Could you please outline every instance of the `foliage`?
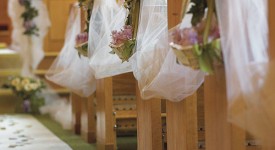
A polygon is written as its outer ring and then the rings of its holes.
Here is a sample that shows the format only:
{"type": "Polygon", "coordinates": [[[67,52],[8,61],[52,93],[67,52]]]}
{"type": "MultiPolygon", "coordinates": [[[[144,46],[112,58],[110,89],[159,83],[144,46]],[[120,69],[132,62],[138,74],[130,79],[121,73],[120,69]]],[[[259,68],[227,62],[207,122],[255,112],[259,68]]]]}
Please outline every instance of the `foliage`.
{"type": "Polygon", "coordinates": [[[32,97],[36,96],[37,93],[39,93],[46,87],[44,83],[40,80],[39,79],[35,79],[27,77],[11,77],[8,83],[3,85],[4,89],[5,88],[13,89],[11,90],[19,97],[23,99],[29,99],[32,97]]]}
{"type": "Polygon", "coordinates": [[[38,32],[39,30],[37,26],[33,21],[33,19],[37,17],[39,13],[37,9],[31,5],[31,0],[19,0],[19,4],[24,7],[25,7],[25,11],[23,12],[21,16],[23,19],[23,25],[25,29],[24,34],[28,36],[34,35],[38,36],[38,32]]]}
{"type": "Polygon", "coordinates": [[[201,22],[205,15],[205,13],[207,6],[207,1],[205,0],[191,0],[191,3],[193,3],[192,8],[191,6],[190,10],[186,13],[191,14],[193,15],[192,20],[191,22],[193,26],[195,26],[199,23],[201,22]]]}
{"type": "Polygon", "coordinates": [[[87,57],[88,55],[88,35],[89,31],[90,21],[91,16],[94,2],[94,0],[78,0],[79,4],[79,7],[86,11],[85,27],[84,32],[78,34],[76,38],[76,45],[75,47],[78,52],[79,56],[82,56],[80,55],[87,57]],[[85,46],[83,46],[84,44],[85,42],[85,46]]]}

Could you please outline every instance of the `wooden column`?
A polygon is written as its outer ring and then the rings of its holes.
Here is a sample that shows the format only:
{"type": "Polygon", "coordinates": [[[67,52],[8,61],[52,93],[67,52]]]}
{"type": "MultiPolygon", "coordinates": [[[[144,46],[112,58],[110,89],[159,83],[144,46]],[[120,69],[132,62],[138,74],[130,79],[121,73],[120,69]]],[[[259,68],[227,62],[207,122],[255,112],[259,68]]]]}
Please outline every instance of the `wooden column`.
{"type": "MultiPolygon", "coordinates": [[[[195,93],[194,95],[193,95],[178,103],[172,102],[167,101],[166,105],[167,121],[167,142],[168,150],[194,150],[198,149],[198,136],[197,113],[197,97],[195,93]]],[[[168,0],[168,24],[169,28],[171,28],[177,25],[181,21],[182,3],[183,3],[187,2],[184,0],[168,0]]]]}
{"type": "Polygon", "coordinates": [[[193,95],[178,103],[172,102],[167,101],[166,106],[167,112],[167,116],[166,120],[167,124],[167,142],[168,150],[194,150],[198,149],[198,137],[197,116],[197,97],[195,93],[194,95],[193,95]]]}
{"type": "Polygon", "coordinates": [[[96,113],[97,119],[96,124],[97,150],[115,150],[116,148],[116,136],[114,128],[115,124],[115,117],[113,113],[113,93],[112,78],[111,77],[97,80],[97,87],[96,94],[97,104],[96,113]]]}
{"type": "Polygon", "coordinates": [[[83,98],[81,102],[82,111],[81,118],[81,135],[83,139],[89,143],[95,143],[96,141],[96,127],[95,114],[94,97],[94,93],[93,95],[87,98],[83,98]]]}
{"type": "MultiPolygon", "coordinates": [[[[273,0],[268,0],[268,12],[269,30],[269,57],[272,62],[272,63],[269,69],[275,69],[273,68],[275,64],[275,62],[274,64],[275,58],[275,24],[275,20],[274,15],[275,11],[274,6],[275,8],[275,1],[273,0]]],[[[275,149],[274,138],[269,137],[265,137],[267,138],[267,141],[263,141],[263,145],[262,150],[271,150],[275,149]]],[[[275,77],[274,74],[272,70],[269,76],[273,79],[273,82],[275,77]]],[[[271,132],[272,134],[272,131],[271,132]]]]}
{"type": "Polygon", "coordinates": [[[161,101],[160,99],[156,99],[142,100],[139,89],[137,83],[136,85],[136,91],[137,111],[137,124],[138,146],[138,150],[161,150],[162,148],[162,132],[161,113],[161,101]]]}
{"type": "Polygon", "coordinates": [[[70,99],[72,106],[72,122],[73,132],[76,134],[80,134],[81,132],[81,104],[82,98],[79,96],[73,93],[71,93],[70,98],[70,99]]]}
{"type": "Polygon", "coordinates": [[[206,150],[246,150],[245,143],[246,135],[245,131],[235,126],[228,122],[227,109],[226,87],[225,78],[225,73],[224,68],[225,67],[221,66],[216,68],[215,75],[210,75],[205,78],[204,92],[205,118],[205,132],[206,146],[206,150]]]}

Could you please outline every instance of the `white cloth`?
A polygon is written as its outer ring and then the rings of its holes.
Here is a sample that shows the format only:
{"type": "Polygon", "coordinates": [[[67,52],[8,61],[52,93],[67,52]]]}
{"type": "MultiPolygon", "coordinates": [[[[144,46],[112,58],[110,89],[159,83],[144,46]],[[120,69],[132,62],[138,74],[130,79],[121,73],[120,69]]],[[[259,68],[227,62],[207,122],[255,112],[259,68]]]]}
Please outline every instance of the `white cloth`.
{"type": "Polygon", "coordinates": [[[92,69],[93,69],[95,73],[95,77],[98,79],[113,76],[131,71],[131,66],[129,62],[122,63],[118,56],[110,53],[112,50],[109,45],[112,40],[111,36],[112,30],[120,30],[124,25],[126,17],[126,8],[117,6],[116,0],[95,0],[91,18],[90,22],[89,41],[89,49],[90,65],[92,69]]]}
{"type": "Polygon", "coordinates": [[[29,115],[0,115],[0,149],[3,150],[11,149],[18,150],[71,150],[71,149],[67,144],[62,141],[33,117],[29,115]]]}
{"type": "Polygon", "coordinates": [[[269,59],[268,52],[268,23],[267,4],[268,0],[217,0],[216,5],[221,32],[222,48],[226,72],[227,92],[229,107],[229,120],[233,123],[245,129],[257,138],[261,140],[263,146],[271,146],[275,146],[275,142],[274,138],[270,138],[275,134],[275,102],[274,87],[275,83],[274,76],[274,63],[272,64],[269,59]]]}
{"type": "MultiPolygon", "coordinates": [[[[204,78],[204,74],[200,71],[195,71],[191,69],[176,63],[176,57],[173,52],[169,45],[169,37],[167,23],[167,4],[166,0],[141,0],[141,4],[140,19],[137,40],[137,51],[134,55],[131,60],[134,74],[138,82],[141,95],[144,99],[147,99],[155,97],[163,98],[172,101],[180,101],[194,93],[201,84],[204,78]]],[[[186,23],[190,21],[191,17],[190,16],[181,23],[181,27],[184,28],[191,25],[186,23]]]]}
{"type": "Polygon", "coordinates": [[[77,50],[75,48],[75,40],[76,36],[80,33],[81,29],[81,22],[80,17],[81,13],[79,7],[73,7],[68,21],[65,41],[64,45],[59,55],[55,60],[49,69],[46,74],[46,78],[51,81],[57,84],[67,88],[77,94],[81,96],[86,97],[90,96],[95,91],[96,87],[96,83],[93,72],[89,65],[89,59],[85,57],[79,57],[77,50]]]}
{"type": "Polygon", "coordinates": [[[23,26],[23,18],[21,18],[21,14],[23,13],[25,8],[19,4],[18,0],[9,0],[8,5],[8,13],[11,19],[13,27],[11,49],[18,51],[21,55],[23,62],[22,75],[25,76],[33,76],[32,71],[37,68],[37,67],[43,58],[44,57],[44,53],[43,46],[44,38],[46,35],[51,24],[50,21],[48,14],[47,8],[44,3],[43,0],[32,0],[31,2],[33,7],[35,7],[39,12],[37,17],[33,20],[39,29],[38,36],[34,35],[30,37],[23,34],[25,30],[23,26]]]}

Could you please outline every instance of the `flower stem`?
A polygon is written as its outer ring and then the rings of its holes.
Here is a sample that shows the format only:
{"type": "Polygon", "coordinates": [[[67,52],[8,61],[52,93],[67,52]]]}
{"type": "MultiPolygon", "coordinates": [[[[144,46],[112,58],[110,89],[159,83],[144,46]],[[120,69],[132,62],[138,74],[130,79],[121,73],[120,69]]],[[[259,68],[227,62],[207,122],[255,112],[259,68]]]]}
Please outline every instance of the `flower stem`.
{"type": "Polygon", "coordinates": [[[208,8],[206,22],[206,26],[204,32],[203,39],[203,43],[205,46],[208,42],[208,38],[209,34],[212,21],[212,19],[214,11],[214,5],[215,3],[214,2],[216,1],[212,0],[208,0],[207,2],[208,8]]]}

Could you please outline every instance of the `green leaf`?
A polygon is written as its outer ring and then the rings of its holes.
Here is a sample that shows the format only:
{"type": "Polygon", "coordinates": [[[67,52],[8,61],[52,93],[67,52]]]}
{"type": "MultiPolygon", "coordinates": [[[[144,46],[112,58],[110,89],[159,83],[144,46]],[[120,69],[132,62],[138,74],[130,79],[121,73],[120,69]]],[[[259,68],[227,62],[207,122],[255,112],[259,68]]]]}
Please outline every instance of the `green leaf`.
{"type": "Polygon", "coordinates": [[[211,74],[215,73],[214,72],[213,67],[213,63],[211,58],[207,52],[205,50],[199,58],[200,69],[205,72],[211,74]]]}
{"type": "Polygon", "coordinates": [[[205,11],[207,7],[207,3],[206,0],[191,0],[191,4],[192,2],[193,4],[189,11],[186,13],[194,15],[192,17],[192,21],[191,19],[192,26],[196,26],[199,22],[200,23],[203,18],[205,14],[205,11]]]}

